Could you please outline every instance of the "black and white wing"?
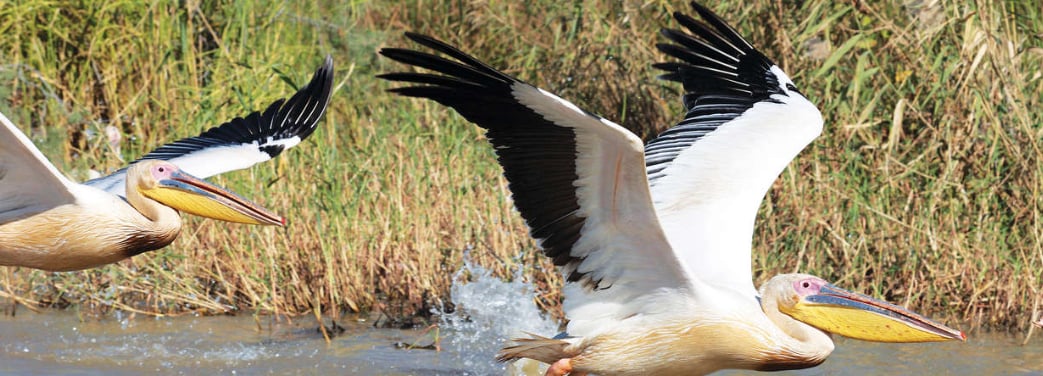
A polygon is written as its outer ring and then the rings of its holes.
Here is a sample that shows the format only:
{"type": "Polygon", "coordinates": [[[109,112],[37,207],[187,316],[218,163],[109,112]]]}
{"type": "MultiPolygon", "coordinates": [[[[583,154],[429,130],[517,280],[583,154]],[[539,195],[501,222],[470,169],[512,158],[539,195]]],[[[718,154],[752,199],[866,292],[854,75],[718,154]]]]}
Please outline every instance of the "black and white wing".
{"type": "Polygon", "coordinates": [[[683,120],[648,143],[645,148],[645,159],[654,203],[664,232],[691,276],[707,283],[753,291],[750,251],[756,213],[765,194],[779,174],[802,149],[821,133],[823,120],[818,109],[801,94],[787,75],[715,14],[698,4],[692,3],[702,22],[678,12],[673,16],[688,32],[666,29],[661,33],[673,43],[657,45],[660,50],[679,60],[653,65],[667,72],[661,78],[682,83],[686,92],[683,98],[687,112],[683,120]]]}
{"type": "Polygon", "coordinates": [[[0,224],[27,217],[57,206],[76,202],[76,197],[72,189],[73,183],[58,171],[35,146],[7,117],[0,113],[0,224]]]}
{"type": "MultiPolygon", "coordinates": [[[[264,111],[251,113],[244,118],[238,117],[219,126],[211,128],[197,136],[183,139],[161,146],[138,160],[154,159],[167,160],[178,165],[182,170],[198,177],[205,178],[227,172],[247,168],[278,156],[283,150],[296,146],[316,129],[331,97],[333,82],[333,64],[331,56],[327,56],[322,66],[317,69],[310,82],[287,100],[281,99],[274,102],[264,111]]],[[[84,184],[125,197],[126,167],[110,175],[88,181],[84,184]]]]}
{"type": "Polygon", "coordinates": [[[507,178],[515,205],[545,254],[561,267],[567,281],[565,309],[571,320],[569,334],[583,336],[607,328],[628,317],[670,305],[660,299],[678,294],[653,294],[667,290],[687,290],[689,283],[658,225],[649,194],[643,159],[643,144],[635,135],[616,124],[591,114],[556,96],[498,71],[454,48],[430,37],[407,32],[408,39],[453,58],[457,61],[419,51],[385,48],[379,53],[394,60],[429,70],[436,73],[390,73],[378,77],[417,85],[390,89],[404,96],[428,98],[453,108],[466,119],[484,128],[507,178]]]}

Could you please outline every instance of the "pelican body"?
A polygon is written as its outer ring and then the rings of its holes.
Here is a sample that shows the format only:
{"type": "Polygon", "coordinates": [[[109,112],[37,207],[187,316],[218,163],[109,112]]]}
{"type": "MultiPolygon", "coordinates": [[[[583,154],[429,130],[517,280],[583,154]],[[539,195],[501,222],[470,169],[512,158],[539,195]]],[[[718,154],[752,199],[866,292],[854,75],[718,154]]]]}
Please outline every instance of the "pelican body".
{"type": "Polygon", "coordinates": [[[389,90],[405,96],[431,99],[456,110],[461,116],[487,130],[486,136],[495,149],[516,206],[545,255],[561,268],[565,279],[563,308],[569,321],[566,331],[552,338],[536,336],[516,340],[497,355],[502,362],[526,357],[550,364],[547,375],[699,375],[727,368],[774,370],[806,368],[820,364],[834,349],[829,332],[867,341],[920,342],[966,339],[962,333],[895,305],[841,289],[820,278],[803,274],[782,274],[771,279],[758,290],[753,286],[750,262],[754,220],[762,198],[786,165],[822,131],[823,117],[786,74],[710,10],[692,2],[703,21],[676,12],[673,18],[690,32],[664,29],[662,34],[673,43],[658,44],[659,49],[678,60],[654,65],[667,72],[660,78],[683,83],[686,114],[679,123],[645,144],[633,133],[548,92],[503,73],[432,37],[406,32],[410,40],[445,55],[398,48],[381,49],[382,56],[434,72],[430,73],[401,72],[380,75],[385,79],[414,85],[389,90]]]}
{"type": "Polygon", "coordinates": [[[240,223],[282,226],[285,222],[280,216],[229,191],[182,172],[176,165],[165,161],[150,160],[132,165],[127,173],[126,199],[86,185],[67,183],[66,201],[58,203],[32,203],[33,207],[18,214],[9,211],[0,216],[0,265],[23,266],[52,271],[68,271],[89,268],[111,263],[168,245],[177,237],[181,228],[180,210],[205,217],[240,223]]]}
{"type": "Polygon", "coordinates": [[[71,271],[99,266],[169,245],[181,230],[180,212],[231,222],[282,226],[285,222],[282,217],[225,189],[207,182],[203,178],[229,171],[246,168],[275,157],[285,149],[295,146],[314,131],[329,102],[332,90],[332,60],[328,56],[310,82],[288,100],[277,100],[263,112],[256,112],[210,129],[198,136],[179,140],[161,147],[111,175],[79,184],[64,177],[8,118],[0,113],[0,265],[22,266],[52,271],[71,271]]]}

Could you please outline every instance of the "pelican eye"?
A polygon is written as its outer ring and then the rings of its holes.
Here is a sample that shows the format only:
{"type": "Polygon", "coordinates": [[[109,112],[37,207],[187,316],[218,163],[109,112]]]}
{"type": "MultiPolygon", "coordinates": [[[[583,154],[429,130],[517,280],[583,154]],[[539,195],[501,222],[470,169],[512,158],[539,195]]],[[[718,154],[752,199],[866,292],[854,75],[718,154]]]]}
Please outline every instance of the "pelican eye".
{"type": "Polygon", "coordinates": [[[802,287],[805,288],[810,288],[810,283],[808,281],[804,281],[802,284],[802,287]]]}

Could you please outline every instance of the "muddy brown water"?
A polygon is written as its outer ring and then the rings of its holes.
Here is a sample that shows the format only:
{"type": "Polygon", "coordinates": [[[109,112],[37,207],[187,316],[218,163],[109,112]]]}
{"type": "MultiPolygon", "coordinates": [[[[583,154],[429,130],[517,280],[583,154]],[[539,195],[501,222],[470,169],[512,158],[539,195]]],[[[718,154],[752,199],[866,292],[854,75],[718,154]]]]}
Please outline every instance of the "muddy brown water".
{"type": "MultiPolygon", "coordinates": [[[[500,367],[492,362],[490,354],[502,340],[490,330],[463,330],[445,324],[440,333],[445,344],[455,336],[469,336],[473,345],[446,346],[442,351],[400,349],[394,344],[429,339],[418,330],[375,329],[369,322],[346,319],[340,321],[347,330],[327,344],[317,330],[315,318],[303,317],[287,321],[247,316],[190,317],[80,318],[72,311],[50,311],[34,313],[22,309],[14,316],[0,316],[0,374],[97,375],[182,374],[336,374],[359,375],[417,375],[504,374],[500,367]]],[[[1006,335],[973,333],[967,343],[906,344],[879,344],[837,338],[837,349],[824,364],[812,369],[773,375],[908,375],[925,374],[982,375],[1043,374],[1043,337],[1034,338],[1027,346],[1020,346],[1020,339],[1006,335]]],[[[754,374],[747,372],[725,372],[729,375],[754,374]]]]}

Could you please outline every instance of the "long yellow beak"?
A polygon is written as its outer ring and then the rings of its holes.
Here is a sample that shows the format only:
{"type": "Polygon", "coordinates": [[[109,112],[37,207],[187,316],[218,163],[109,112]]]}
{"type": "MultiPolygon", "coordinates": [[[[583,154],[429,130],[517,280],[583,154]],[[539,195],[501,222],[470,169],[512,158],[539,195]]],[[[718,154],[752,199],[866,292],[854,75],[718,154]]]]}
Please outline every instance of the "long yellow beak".
{"type": "Polygon", "coordinates": [[[880,342],[927,342],[957,340],[966,341],[966,336],[961,331],[950,328],[904,308],[860,294],[841,289],[831,284],[823,285],[818,294],[804,297],[791,307],[779,307],[782,312],[800,321],[825,331],[860,340],[880,342]]]}
{"type": "Polygon", "coordinates": [[[169,207],[188,213],[204,217],[226,221],[239,223],[283,226],[285,221],[282,217],[269,210],[241,197],[230,191],[183,172],[177,171],[171,174],[170,178],[161,180],[152,189],[142,189],[142,194],[169,207]]]}

